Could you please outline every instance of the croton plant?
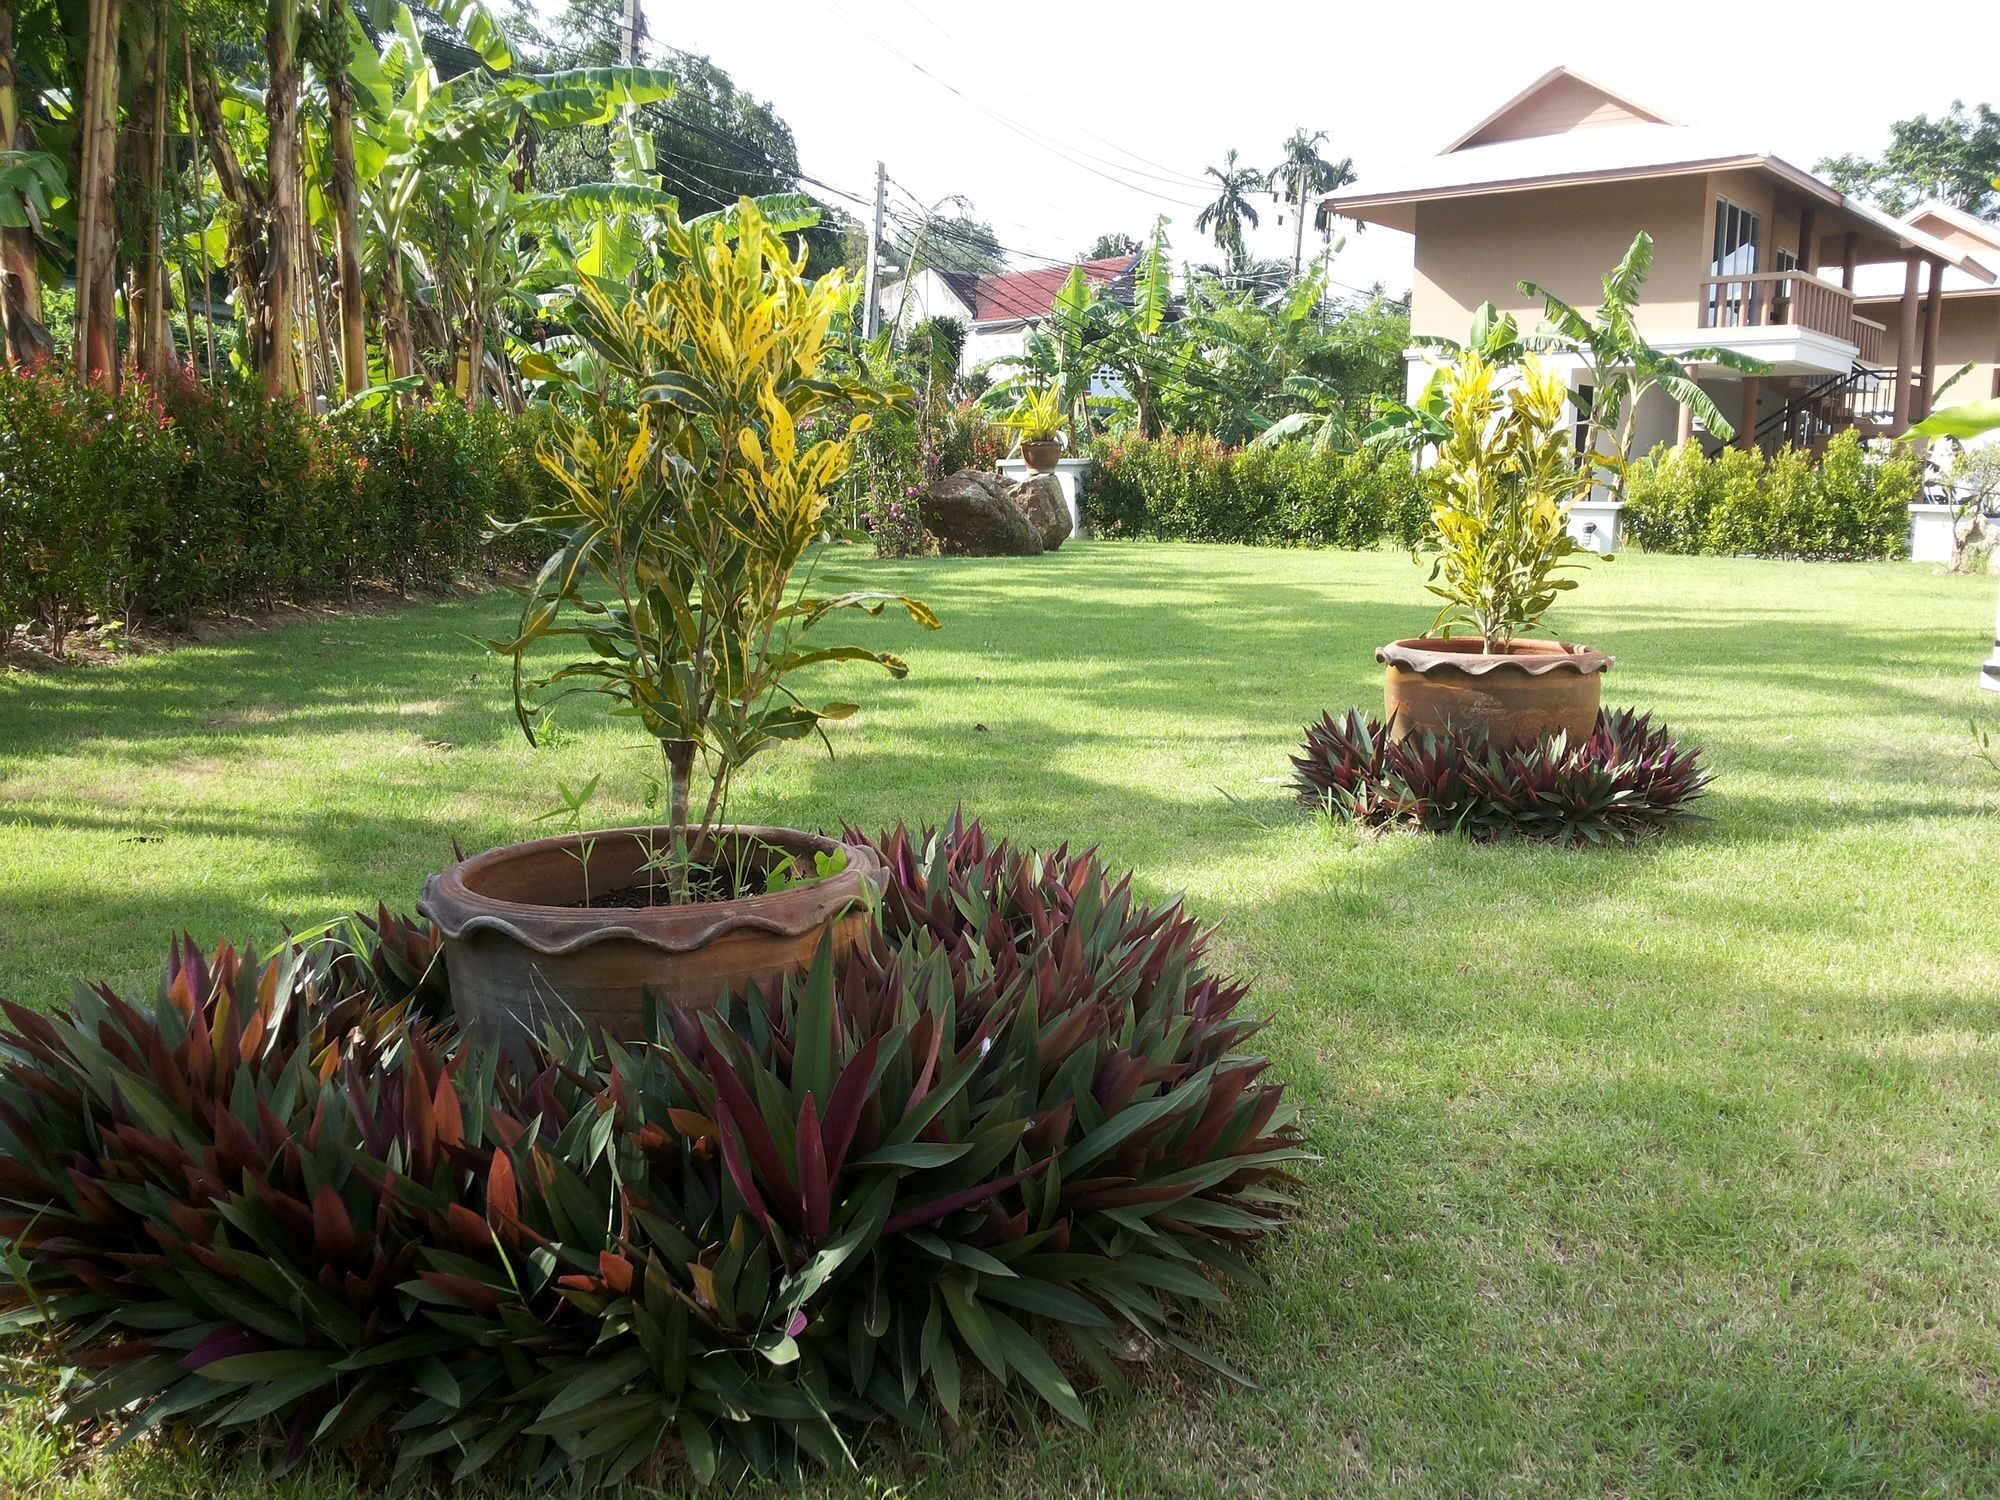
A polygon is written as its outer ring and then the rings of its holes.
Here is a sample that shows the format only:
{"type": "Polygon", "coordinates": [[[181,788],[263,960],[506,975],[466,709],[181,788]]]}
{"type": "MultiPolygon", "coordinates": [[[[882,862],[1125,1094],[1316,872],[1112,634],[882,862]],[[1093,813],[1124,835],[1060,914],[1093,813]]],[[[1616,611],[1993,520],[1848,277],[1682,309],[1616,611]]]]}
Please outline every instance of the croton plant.
{"type": "Polygon", "coordinates": [[[502,1458],[513,1475],[614,1479],[680,1454],[699,1477],[848,1461],[862,1429],[883,1420],[927,1430],[983,1386],[1087,1420],[1072,1377],[1086,1368],[1109,1384],[1133,1342],[1158,1342],[1216,1362],[1191,1339],[1186,1313],[1252,1273],[1243,1253],[1280,1224],[1302,1139],[1240,1012],[1246,989],[1207,967],[1204,935],[1178,907],[1148,908],[1089,854],[1029,852],[957,823],[937,832],[892,831],[876,841],[890,875],[873,940],[785,985],[709,1013],[663,1012],[645,1045],[550,1034],[524,1066],[457,1043],[433,932],[385,914],[267,959],[179,943],[150,1002],[87,989],[59,1016],[7,1005],[0,1037],[0,1233],[14,1278],[0,1293],[0,1328],[54,1330],[78,1376],[62,1388],[62,1416],[133,1433],[164,1425],[265,1438],[292,1460],[332,1446],[391,1443],[404,1470],[470,1475],[502,1458]]]}

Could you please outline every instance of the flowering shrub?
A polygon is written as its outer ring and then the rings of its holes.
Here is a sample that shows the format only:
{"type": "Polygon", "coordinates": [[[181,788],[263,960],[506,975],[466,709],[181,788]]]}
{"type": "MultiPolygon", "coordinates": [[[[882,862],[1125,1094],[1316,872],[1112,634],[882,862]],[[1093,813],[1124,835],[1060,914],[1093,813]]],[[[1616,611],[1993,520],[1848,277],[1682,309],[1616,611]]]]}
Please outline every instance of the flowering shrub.
{"type": "Polygon", "coordinates": [[[492,1466],[531,1486],[617,1481],[669,1445],[703,1478],[839,1463],[873,1423],[932,1429],[980,1384],[1085,1423],[1074,1372],[1118,1385],[1117,1358],[1135,1344],[1204,1354],[1184,1331],[1187,1307],[1224,1301],[1223,1280],[1254,1279],[1243,1256],[1281,1224],[1301,1139],[1239,1012],[1245,988],[1209,970],[1203,933],[1175,906],[1149,909],[1090,855],[1019,850],[958,824],[931,835],[896,830],[875,841],[888,874],[875,933],[837,970],[825,951],[809,975],[705,1015],[669,1010],[651,1045],[611,1049],[557,1036],[519,1067],[460,1045],[448,1024],[433,931],[387,918],[269,962],[178,947],[156,999],[85,990],[63,1016],[8,1007],[0,1038],[0,1252],[0,1329],[51,1327],[75,1364],[58,1415],[93,1427],[263,1434],[292,1462],[367,1434],[396,1445],[405,1472],[443,1463],[455,1481],[492,1466]]]}
{"type": "Polygon", "coordinates": [[[868,526],[878,557],[907,557],[925,555],[936,548],[922,524],[919,501],[924,489],[918,485],[907,485],[900,498],[877,499],[869,511],[868,526]]]}
{"type": "Polygon", "coordinates": [[[909,557],[935,552],[935,543],[924,530],[917,503],[928,483],[965,469],[993,472],[1010,449],[1006,431],[990,422],[975,402],[942,403],[921,412],[894,410],[880,414],[860,443],[867,490],[862,521],[874,540],[878,557],[909,557]]]}
{"type": "Polygon", "coordinates": [[[993,423],[979,403],[970,400],[942,408],[930,416],[926,470],[929,479],[970,469],[987,473],[996,470],[1011,448],[1007,430],[993,423]]]}
{"type": "Polygon", "coordinates": [[[1909,520],[1907,507],[1920,496],[1920,463],[1906,445],[1869,451],[1856,431],[1835,435],[1819,457],[1788,447],[1769,457],[1754,449],[1727,448],[1711,459],[1693,445],[1657,449],[1630,468],[1624,526],[1634,543],[1647,550],[1672,553],[1764,556],[1843,560],[1889,559],[1907,554],[1909,520]]]}
{"type": "Polygon", "coordinates": [[[1089,481],[1086,509],[1093,528],[1102,536],[1293,546],[1373,547],[1387,539],[1413,546],[1428,512],[1421,481],[1402,456],[1368,451],[1341,455],[1297,443],[1232,451],[1207,435],[1167,434],[1152,440],[1132,432],[1109,444],[1096,458],[1089,481]]]}
{"type": "Polygon", "coordinates": [[[318,417],[303,406],[237,390],[213,392],[182,371],[153,386],[131,376],[118,394],[72,385],[52,363],[35,372],[0,371],[0,641],[23,621],[38,621],[58,655],[73,623],[90,616],[177,620],[196,607],[329,596],[365,579],[441,584],[477,560],[515,561],[483,542],[488,516],[512,517],[544,481],[531,456],[536,423],[446,400],[318,417]]]}

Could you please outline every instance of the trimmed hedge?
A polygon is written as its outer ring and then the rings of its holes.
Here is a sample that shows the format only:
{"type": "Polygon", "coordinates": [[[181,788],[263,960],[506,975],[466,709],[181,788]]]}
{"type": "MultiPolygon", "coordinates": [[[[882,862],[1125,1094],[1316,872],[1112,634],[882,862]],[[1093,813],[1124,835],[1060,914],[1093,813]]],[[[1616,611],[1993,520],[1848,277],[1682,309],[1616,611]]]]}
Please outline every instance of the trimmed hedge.
{"type": "Polygon", "coordinates": [[[64,633],[89,616],[178,621],[198,607],[330,597],[370,578],[408,585],[440,586],[480,560],[518,561],[490,552],[483,540],[489,516],[512,517],[545,480],[532,452],[535,423],[449,400],[317,416],[303,406],[244,392],[212,393],[184,374],[155,387],[130,377],[117,395],[71,384],[51,365],[34,372],[0,371],[0,633],[25,620],[38,620],[58,650],[64,633]]]}
{"type": "Polygon", "coordinates": [[[1119,1386],[1119,1360],[1139,1344],[1212,1357],[1191,1342],[1185,1313],[1253,1275],[1244,1255],[1283,1224],[1302,1140],[1240,1009],[1246,987],[1210,969],[1204,933],[1176,906],[1149,908],[1089,854],[1021,850],[960,824],[875,839],[888,875],[873,935],[837,967],[825,947],[809,975],[709,1013],[666,1011],[646,1045],[602,1046],[555,1034],[520,1066],[462,1043],[452,1027],[435,929],[382,916],[269,961],[177,945],[156,998],[85,989],[62,1016],[7,1006],[0,1032],[0,1267],[0,1331],[48,1329],[72,1366],[58,1416],[102,1430],[178,1429],[262,1438],[291,1463],[355,1442],[392,1445],[406,1474],[504,1472],[529,1484],[613,1481],[676,1449],[702,1479],[842,1463],[874,1424],[935,1430],[988,1391],[1086,1423],[1073,1372],[1119,1386]]]}
{"type": "Polygon", "coordinates": [[[1424,484],[1402,455],[1386,452],[1333,453],[1295,444],[1229,450],[1210,436],[1167,434],[1155,440],[1128,434],[1097,454],[1089,480],[1086,508],[1089,522],[1099,536],[1286,546],[1368,548],[1386,541],[1415,546],[1429,509],[1424,484]]]}
{"type": "Polygon", "coordinates": [[[1876,560],[1908,555],[1909,505],[1920,497],[1921,465],[1907,445],[1870,453],[1852,430],[1836,436],[1817,460],[1803,450],[1788,447],[1769,457],[1754,449],[1729,448],[1709,459],[1694,445],[1656,449],[1629,471],[1624,528],[1631,540],[1644,550],[1685,554],[1739,555],[1826,560],[1876,560]]]}

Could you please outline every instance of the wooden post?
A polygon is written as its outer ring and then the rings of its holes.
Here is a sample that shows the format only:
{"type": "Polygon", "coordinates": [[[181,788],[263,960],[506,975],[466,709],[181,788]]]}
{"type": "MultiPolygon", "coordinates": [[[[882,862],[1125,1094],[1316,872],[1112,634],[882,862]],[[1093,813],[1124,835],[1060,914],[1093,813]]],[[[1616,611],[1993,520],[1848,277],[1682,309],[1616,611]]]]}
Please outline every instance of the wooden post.
{"type": "Polygon", "coordinates": [[[1809,274],[1817,270],[1816,220],[1814,210],[1809,206],[1801,209],[1799,231],[1799,270],[1809,274]]]}
{"type": "Polygon", "coordinates": [[[1743,378],[1743,398],[1742,411],[1736,435],[1736,446],[1746,449],[1754,447],[1754,434],[1757,423],[1757,410],[1761,387],[1761,377],[1748,375],[1743,378]]]}
{"type": "Polygon", "coordinates": [[[1922,388],[1920,408],[1913,404],[1912,421],[1919,421],[1928,416],[1933,404],[1937,352],[1940,343],[1943,265],[1937,258],[1929,260],[1929,283],[1921,348],[1922,388]]]}
{"type": "Polygon", "coordinates": [[[1892,416],[1892,436],[1900,436],[1911,425],[1913,383],[1916,372],[1919,305],[1920,262],[1918,253],[1913,250],[1906,257],[1905,283],[1900,305],[1900,325],[1898,331],[1898,364],[1892,416]]]}
{"type": "Polygon", "coordinates": [[[1856,231],[1850,230],[1845,233],[1843,242],[1842,287],[1849,292],[1853,292],[1858,251],[1858,236],[1856,231]]]}

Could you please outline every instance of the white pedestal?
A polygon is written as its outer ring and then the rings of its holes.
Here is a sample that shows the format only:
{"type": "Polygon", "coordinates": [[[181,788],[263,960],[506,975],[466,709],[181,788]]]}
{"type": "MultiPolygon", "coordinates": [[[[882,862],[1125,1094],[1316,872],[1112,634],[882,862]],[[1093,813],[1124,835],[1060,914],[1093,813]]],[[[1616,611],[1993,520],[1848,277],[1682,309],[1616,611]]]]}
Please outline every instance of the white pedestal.
{"type": "Polygon", "coordinates": [[[1581,547],[1594,553],[1609,554],[1617,551],[1621,538],[1622,502],[1593,496],[1573,504],[1568,514],[1567,530],[1581,547]]]}
{"type": "Polygon", "coordinates": [[[2000,693],[2000,612],[1997,611],[1993,651],[1982,665],[1979,680],[1981,688],[2000,693]]]}
{"type": "Polygon", "coordinates": [[[1956,507],[1949,504],[1919,502],[1909,505],[1911,560],[1916,563],[1950,566],[1955,548],[1956,507]]]}
{"type": "MultiPolygon", "coordinates": [[[[1066,458],[1058,461],[1053,472],[1062,491],[1072,521],[1071,538],[1084,535],[1078,496],[1080,482],[1090,469],[1090,460],[1066,458]]],[[[1010,481],[1023,482],[1034,472],[1019,458],[1010,457],[1002,460],[999,467],[1002,475],[1010,481]]]]}

